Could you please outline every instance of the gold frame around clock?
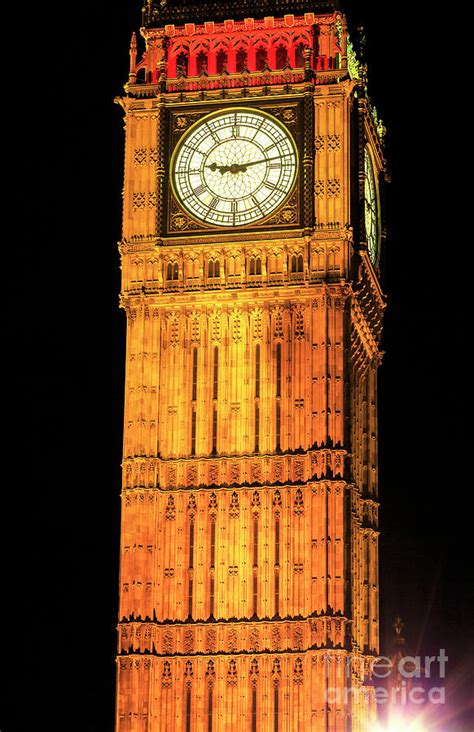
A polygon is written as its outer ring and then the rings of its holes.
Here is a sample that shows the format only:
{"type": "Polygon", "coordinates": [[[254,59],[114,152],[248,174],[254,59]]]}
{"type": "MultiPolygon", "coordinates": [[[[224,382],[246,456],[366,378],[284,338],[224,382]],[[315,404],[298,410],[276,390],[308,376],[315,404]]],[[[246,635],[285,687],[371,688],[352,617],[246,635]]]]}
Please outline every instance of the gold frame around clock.
{"type": "Polygon", "coordinates": [[[364,234],[367,244],[367,249],[371,263],[376,268],[379,266],[381,253],[381,236],[382,232],[381,219],[381,205],[380,198],[379,183],[376,171],[377,170],[372,149],[370,143],[365,143],[363,150],[364,180],[363,202],[364,230],[364,234]],[[366,161],[368,159],[370,165],[370,169],[374,190],[374,199],[375,209],[374,216],[376,231],[375,230],[376,257],[372,259],[370,243],[368,238],[367,223],[366,178],[367,180],[366,161]]]}
{"type": "Polygon", "coordinates": [[[168,108],[168,136],[171,152],[168,158],[167,177],[169,181],[165,215],[162,220],[165,230],[164,235],[172,236],[209,233],[235,233],[258,229],[293,229],[302,227],[301,215],[303,210],[302,199],[303,195],[301,169],[302,147],[301,118],[302,120],[301,100],[292,101],[284,105],[272,103],[265,104],[261,103],[251,107],[246,99],[244,105],[234,101],[216,109],[208,106],[199,110],[194,106],[187,108],[168,108]],[[173,175],[174,163],[184,136],[188,134],[206,119],[230,111],[240,110],[260,114],[267,117],[284,131],[291,143],[295,152],[296,171],[292,185],[282,202],[270,213],[259,220],[234,226],[221,226],[203,221],[192,215],[181,203],[174,184],[173,175]]]}

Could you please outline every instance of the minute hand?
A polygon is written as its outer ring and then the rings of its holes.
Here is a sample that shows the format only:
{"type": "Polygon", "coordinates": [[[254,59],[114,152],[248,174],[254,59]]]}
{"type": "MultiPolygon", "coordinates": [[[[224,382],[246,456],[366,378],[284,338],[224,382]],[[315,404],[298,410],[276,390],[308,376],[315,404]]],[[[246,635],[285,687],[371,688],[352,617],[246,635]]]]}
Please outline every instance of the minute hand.
{"type": "Polygon", "coordinates": [[[271,158],[267,158],[243,164],[240,165],[242,172],[245,172],[248,166],[249,167],[257,164],[269,162],[275,160],[280,159],[286,156],[276,156],[271,158]]]}

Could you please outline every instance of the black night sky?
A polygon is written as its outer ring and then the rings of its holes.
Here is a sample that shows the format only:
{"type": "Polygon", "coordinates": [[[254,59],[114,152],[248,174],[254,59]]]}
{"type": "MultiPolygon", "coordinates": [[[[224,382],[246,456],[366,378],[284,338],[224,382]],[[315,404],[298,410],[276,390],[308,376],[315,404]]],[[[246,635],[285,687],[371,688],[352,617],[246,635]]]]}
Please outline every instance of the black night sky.
{"type": "MultiPolygon", "coordinates": [[[[75,732],[112,732],[114,723],[115,647],[118,583],[119,508],[125,317],[118,308],[119,260],[116,242],[120,238],[123,152],[122,110],[112,103],[127,78],[129,35],[140,26],[139,2],[83,1],[65,18],[63,5],[42,6],[29,18],[8,98],[18,180],[8,199],[20,207],[10,238],[3,241],[8,257],[4,306],[4,388],[7,405],[3,491],[3,661],[5,702],[0,725],[2,732],[42,729],[75,732]]],[[[409,648],[431,656],[446,648],[448,705],[436,713],[441,732],[473,732],[474,708],[466,709],[474,679],[472,532],[472,466],[467,441],[466,386],[471,369],[467,358],[468,281],[447,225],[451,203],[437,194],[447,170],[440,174],[442,112],[436,101],[437,77],[423,61],[423,44],[435,31],[435,21],[420,4],[401,13],[399,3],[346,0],[351,26],[364,22],[371,95],[388,129],[387,150],[391,180],[387,193],[388,239],[384,255],[384,287],[388,300],[379,391],[380,449],[382,651],[389,649],[394,615],[402,615],[409,648]]]]}

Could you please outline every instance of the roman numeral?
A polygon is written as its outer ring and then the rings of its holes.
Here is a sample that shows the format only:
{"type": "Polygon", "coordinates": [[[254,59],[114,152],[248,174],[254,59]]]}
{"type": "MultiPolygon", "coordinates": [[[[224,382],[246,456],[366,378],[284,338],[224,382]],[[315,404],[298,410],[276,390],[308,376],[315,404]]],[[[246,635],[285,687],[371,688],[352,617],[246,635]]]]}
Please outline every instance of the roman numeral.
{"type": "Polygon", "coordinates": [[[193,191],[195,195],[199,196],[206,191],[206,187],[202,184],[201,184],[196,188],[193,191]]]}
{"type": "Polygon", "coordinates": [[[206,125],[209,130],[209,132],[215,142],[220,142],[220,140],[216,133],[208,126],[210,125],[206,125]]]}

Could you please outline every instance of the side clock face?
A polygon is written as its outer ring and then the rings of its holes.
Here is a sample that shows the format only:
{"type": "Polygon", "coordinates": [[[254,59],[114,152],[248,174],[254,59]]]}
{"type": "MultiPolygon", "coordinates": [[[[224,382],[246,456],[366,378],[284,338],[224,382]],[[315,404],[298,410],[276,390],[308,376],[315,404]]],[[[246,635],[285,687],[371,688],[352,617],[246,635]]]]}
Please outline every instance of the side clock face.
{"type": "Polygon", "coordinates": [[[268,216],[287,198],[295,183],[297,171],[297,150],[291,135],[275,118],[258,110],[238,108],[226,110],[206,116],[189,129],[180,141],[173,155],[171,166],[172,185],[177,198],[185,209],[195,218],[205,223],[221,227],[234,227],[252,224],[268,216]]]}
{"type": "Polygon", "coordinates": [[[379,224],[378,203],[374,172],[371,156],[367,148],[365,148],[364,157],[364,172],[365,180],[364,195],[365,217],[365,226],[369,256],[373,264],[377,266],[379,255],[379,224]]]}

